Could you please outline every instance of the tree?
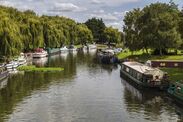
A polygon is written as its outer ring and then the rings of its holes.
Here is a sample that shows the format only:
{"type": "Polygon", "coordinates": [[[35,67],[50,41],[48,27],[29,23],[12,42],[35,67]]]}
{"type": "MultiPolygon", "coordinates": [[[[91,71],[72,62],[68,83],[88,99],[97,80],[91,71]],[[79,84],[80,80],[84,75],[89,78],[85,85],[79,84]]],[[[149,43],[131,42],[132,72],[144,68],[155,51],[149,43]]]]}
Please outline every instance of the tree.
{"type": "Polygon", "coordinates": [[[84,23],[87,25],[87,26],[92,32],[94,39],[96,42],[104,43],[105,42],[104,37],[105,24],[104,23],[102,19],[93,18],[88,20],[84,23]]]}
{"type": "Polygon", "coordinates": [[[141,38],[143,42],[147,42],[149,39],[149,47],[153,49],[159,50],[159,54],[162,55],[162,51],[167,49],[170,48],[178,48],[181,42],[180,33],[176,30],[178,30],[178,24],[179,20],[178,9],[175,9],[175,6],[163,3],[156,3],[149,6],[148,6],[143,9],[143,14],[140,19],[143,24],[141,24],[141,38]]]}
{"type": "Polygon", "coordinates": [[[124,22],[125,24],[123,28],[124,30],[125,42],[124,42],[126,47],[130,49],[132,52],[138,50],[142,48],[142,41],[141,41],[139,36],[140,32],[140,29],[139,24],[140,26],[138,19],[140,18],[141,14],[142,14],[140,9],[134,9],[134,10],[127,13],[124,19],[124,22]]]}
{"type": "Polygon", "coordinates": [[[104,31],[105,38],[109,45],[112,43],[119,43],[121,40],[121,33],[117,30],[119,29],[115,29],[111,27],[107,27],[104,31]]]}

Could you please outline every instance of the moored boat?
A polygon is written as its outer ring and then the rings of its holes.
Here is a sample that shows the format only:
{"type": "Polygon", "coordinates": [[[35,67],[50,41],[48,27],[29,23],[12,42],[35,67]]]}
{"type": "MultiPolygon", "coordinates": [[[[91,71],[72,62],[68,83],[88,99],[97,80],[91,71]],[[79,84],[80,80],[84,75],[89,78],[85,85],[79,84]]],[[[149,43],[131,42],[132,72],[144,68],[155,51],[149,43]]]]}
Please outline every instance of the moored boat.
{"type": "Polygon", "coordinates": [[[168,91],[168,93],[171,97],[176,98],[174,100],[179,103],[182,104],[183,104],[183,81],[181,81],[177,82],[179,81],[173,83],[169,86],[168,91]]]}
{"type": "Polygon", "coordinates": [[[46,49],[48,54],[48,55],[52,55],[60,53],[60,48],[48,48],[46,49]]]}
{"type": "Polygon", "coordinates": [[[106,49],[104,50],[98,51],[97,56],[98,54],[99,60],[102,62],[100,63],[109,64],[118,63],[119,62],[117,57],[115,55],[114,50],[110,49],[106,49]]]}
{"type": "Polygon", "coordinates": [[[8,69],[6,70],[12,71],[13,70],[17,70],[15,69],[19,66],[19,62],[17,61],[12,61],[8,63],[4,66],[8,69]]]}
{"type": "Polygon", "coordinates": [[[18,62],[19,67],[21,65],[25,65],[27,62],[25,58],[24,53],[21,53],[19,57],[17,57],[19,58],[14,61],[18,62]]]}
{"type": "Polygon", "coordinates": [[[122,77],[130,79],[131,81],[139,86],[146,88],[155,88],[163,90],[167,88],[168,88],[169,85],[168,76],[166,72],[164,72],[157,68],[153,68],[143,64],[136,62],[125,62],[121,64],[121,70],[120,72],[122,77]]]}
{"type": "Polygon", "coordinates": [[[94,44],[90,44],[89,46],[88,44],[88,49],[91,50],[96,50],[97,48],[98,47],[94,44]]]}
{"type": "Polygon", "coordinates": [[[73,45],[70,45],[68,48],[69,52],[73,52],[73,53],[77,52],[77,48],[73,45]]]}
{"type": "Polygon", "coordinates": [[[47,56],[48,55],[47,51],[43,50],[42,48],[38,48],[38,50],[37,48],[33,54],[33,58],[42,58],[47,56]]]}
{"type": "Polygon", "coordinates": [[[0,81],[8,77],[9,73],[5,66],[0,66],[0,81]]]}
{"type": "Polygon", "coordinates": [[[67,47],[65,46],[61,48],[60,49],[61,53],[66,52],[68,52],[69,51],[67,47]]]}

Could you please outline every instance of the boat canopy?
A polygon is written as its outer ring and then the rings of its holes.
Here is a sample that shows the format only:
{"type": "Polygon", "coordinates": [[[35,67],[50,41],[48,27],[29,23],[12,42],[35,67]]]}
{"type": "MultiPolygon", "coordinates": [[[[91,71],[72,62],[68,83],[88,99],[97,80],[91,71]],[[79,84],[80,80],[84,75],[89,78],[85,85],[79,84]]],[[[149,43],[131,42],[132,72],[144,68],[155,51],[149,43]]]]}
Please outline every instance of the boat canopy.
{"type": "Polygon", "coordinates": [[[153,68],[138,62],[124,62],[123,64],[139,72],[143,74],[148,74],[146,75],[151,74],[155,76],[159,76],[164,74],[166,73],[162,71],[157,68],[153,68]]]}

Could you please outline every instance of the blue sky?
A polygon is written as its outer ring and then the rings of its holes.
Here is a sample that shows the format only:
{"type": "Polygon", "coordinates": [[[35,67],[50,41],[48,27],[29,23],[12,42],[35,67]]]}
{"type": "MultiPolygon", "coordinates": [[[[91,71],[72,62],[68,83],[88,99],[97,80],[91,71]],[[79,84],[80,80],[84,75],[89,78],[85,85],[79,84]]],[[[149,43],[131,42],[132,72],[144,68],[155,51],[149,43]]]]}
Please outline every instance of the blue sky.
{"type": "MultiPolygon", "coordinates": [[[[108,26],[112,26],[121,30],[123,24],[123,20],[125,13],[133,9],[134,8],[142,8],[147,5],[151,3],[158,2],[169,2],[169,0],[0,0],[0,5],[11,6],[17,8],[20,10],[25,10],[29,9],[34,10],[37,14],[42,15],[42,14],[49,15],[54,15],[65,16],[73,19],[77,21],[78,22],[84,22],[88,19],[93,17],[102,18],[106,24],[108,26]]],[[[179,4],[180,9],[181,8],[183,7],[183,0],[174,0],[175,4],[179,4]]]]}

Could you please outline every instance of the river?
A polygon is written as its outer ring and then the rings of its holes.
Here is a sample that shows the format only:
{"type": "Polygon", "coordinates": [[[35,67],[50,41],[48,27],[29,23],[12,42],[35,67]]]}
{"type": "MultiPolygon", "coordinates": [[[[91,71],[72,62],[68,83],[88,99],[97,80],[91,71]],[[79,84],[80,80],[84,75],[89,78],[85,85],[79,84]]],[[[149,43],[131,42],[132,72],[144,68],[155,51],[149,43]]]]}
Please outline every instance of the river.
{"type": "Polygon", "coordinates": [[[43,65],[55,67],[64,67],[65,71],[54,73],[23,73],[11,74],[7,81],[1,82],[0,93],[0,122],[72,122],[151,122],[155,121],[162,122],[175,122],[181,120],[183,110],[172,102],[168,102],[166,94],[162,93],[156,93],[152,91],[144,92],[137,89],[121,78],[120,77],[120,66],[108,65],[103,65],[99,64],[96,58],[95,52],[87,53],[89,52],[81,52],[76,54],[65,54],[57,55],[40,60],[34,60],[34,64],[39,65],[43,65]]]}

